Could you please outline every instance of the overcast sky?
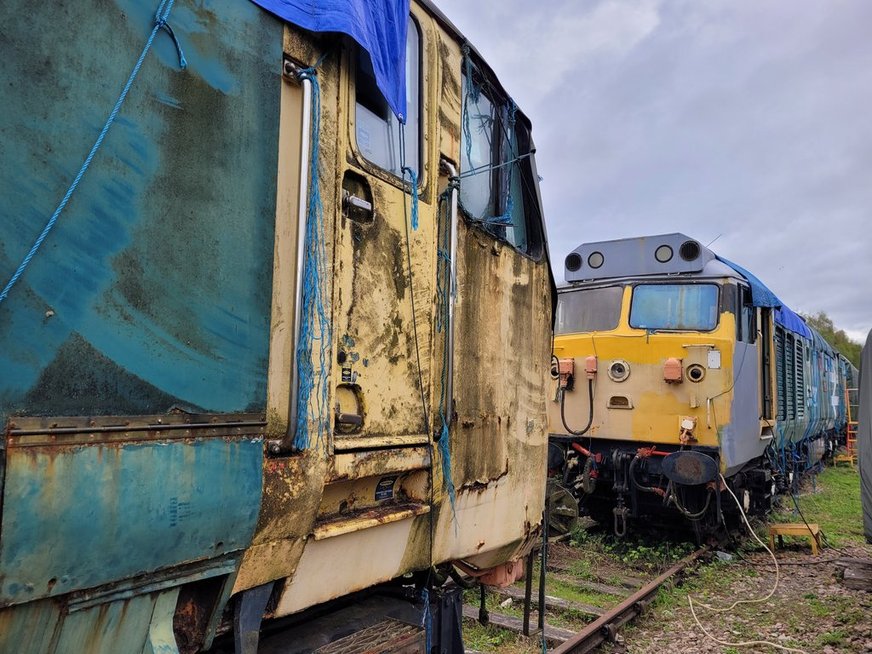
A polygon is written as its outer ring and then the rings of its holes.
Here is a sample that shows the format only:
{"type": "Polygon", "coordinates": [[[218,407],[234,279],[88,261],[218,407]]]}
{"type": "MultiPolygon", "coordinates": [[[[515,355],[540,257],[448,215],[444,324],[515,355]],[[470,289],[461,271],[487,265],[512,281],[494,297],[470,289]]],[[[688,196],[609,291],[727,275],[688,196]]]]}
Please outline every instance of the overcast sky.
{"type": "Polygon", "coordinates": [[[583,242],[679,231],[712,245],[713,250],[753,271],[794,310],[808,313],[823,310],[855,339],[863,341],[872,324],[872,4],[867,0],[544,0],[436,0],[442,10],[482,53],[533,125],[550,248],[559,285],[563,283],[563,261],[567,253],[583,242]]]}

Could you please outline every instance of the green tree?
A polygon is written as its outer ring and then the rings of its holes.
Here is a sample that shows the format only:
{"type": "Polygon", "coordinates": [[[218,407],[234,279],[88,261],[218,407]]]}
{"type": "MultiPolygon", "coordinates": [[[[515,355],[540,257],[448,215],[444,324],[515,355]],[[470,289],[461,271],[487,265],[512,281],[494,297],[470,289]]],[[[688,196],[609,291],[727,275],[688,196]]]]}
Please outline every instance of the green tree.
{"type": "Polygon", "coordinates": [[[820,311],[814,315],[810,315],[800,314],[809,326],[819,332],[821,336],[851,362],[855,367],[859,368],[862,345],[850,339],[844,331],[840,329],[837,330],[831,318],[824,311],[820,311]]]}

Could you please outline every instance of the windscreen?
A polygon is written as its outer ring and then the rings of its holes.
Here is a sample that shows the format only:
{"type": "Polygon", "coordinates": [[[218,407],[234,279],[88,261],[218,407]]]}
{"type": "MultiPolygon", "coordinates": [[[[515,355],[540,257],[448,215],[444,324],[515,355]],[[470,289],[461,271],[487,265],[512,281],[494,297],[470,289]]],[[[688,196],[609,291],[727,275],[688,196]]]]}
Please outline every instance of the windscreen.
{"type": "Polygon", "coordinates": [[[641,284],[634,287],[630,315],[630,326],[636,328],[674,330],[698,330],[707,331],[715,328],[718,321],[719,294],[717,284],[641,284]]]}
{"type": "Polygon", "coordinates": [[[607,287],[594,289],[577,290],[561,293],[558,299],[556,326],[556,334],[578,333],[613,330],[618,326],[620,319],[623,287],[607,287]]]}

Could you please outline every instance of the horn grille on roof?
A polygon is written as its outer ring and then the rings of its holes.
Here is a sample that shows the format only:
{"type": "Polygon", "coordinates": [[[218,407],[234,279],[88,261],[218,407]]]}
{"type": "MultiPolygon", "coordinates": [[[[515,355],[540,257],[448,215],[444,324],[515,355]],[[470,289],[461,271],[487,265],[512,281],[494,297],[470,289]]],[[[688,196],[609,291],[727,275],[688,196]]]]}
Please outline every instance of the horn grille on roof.
{"type": "Polygon", "coordinates": [[[700,247],[699,243],[693,240],[688,240],[681,244],[679,252],[681,258],[688,262],[696,260],[700,255],[700,247]]]}
{"type": "Polygon", "coordinates": [[[582,244],[571,252],[565,259],[565,277],[567,282],[650,275],[675,274],[701,272],[709,262],[715,259],[714,252],[701,246],[699,242],[683,234],[674,233],[661,235],[582,244]]]}
{"type": "Polygon", "coordinates": [[[571,272],[576,272],[581,268],[582,264],[582,259],[580,255],[576,253],[572,253],[567,256],[565,261],[566,269],[571,272]]]}

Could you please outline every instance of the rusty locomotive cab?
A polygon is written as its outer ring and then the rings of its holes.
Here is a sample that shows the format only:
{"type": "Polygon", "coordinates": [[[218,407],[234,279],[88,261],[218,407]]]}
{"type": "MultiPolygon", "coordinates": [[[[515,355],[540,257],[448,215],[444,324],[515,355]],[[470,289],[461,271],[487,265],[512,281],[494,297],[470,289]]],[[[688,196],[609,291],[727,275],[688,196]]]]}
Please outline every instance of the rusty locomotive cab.
{"type": "Polygon", "coordinates": [[[0,223],[0,273],[8,284],[0,297],[0,418],[4,424],[0,537],[0,652],[198,652],[219,644],[240,654],[256,652],[262,620],[283,617],[294,629],[270,636],[298,644],[339,637],[315,630],[312,616],[352,604],[368,617],[359,630],[423,648],[425,614],[450,650],[460,628],[450,617],[458,599],[444,579],[509,584],[540,534],[547,445],[545,405],[554,287],[548,261],[530,124],[478,53],[430,2],[372,2],[364,12],[335,11],[335,23],[317,25],[278,2],[234,0],[195,5],[121,0],[115,8],[90,0],[66,7],[64,39],[56,40],[56,11],[14,0],[0,8],[9,55],[0,76],[9,102],[0,159],[7,174],[0,182],[11,219],[0,223]]]}

